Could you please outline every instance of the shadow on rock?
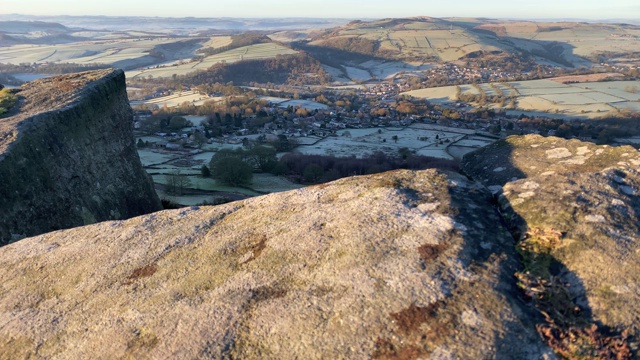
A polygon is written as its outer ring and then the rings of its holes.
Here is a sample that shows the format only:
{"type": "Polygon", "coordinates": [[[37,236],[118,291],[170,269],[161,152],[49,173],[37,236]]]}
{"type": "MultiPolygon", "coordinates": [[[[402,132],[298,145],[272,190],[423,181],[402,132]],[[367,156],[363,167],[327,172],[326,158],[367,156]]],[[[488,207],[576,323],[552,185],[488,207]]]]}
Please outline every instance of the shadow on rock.
{"type": "Polygon", "coordinates": [[[495,152],[475,152],[463,160],[466,173],[487,185],[495,194],[502,217],[517,243],[516,247],[521,263],[515,275],[519,289],[524,297],[539,313],[536,330],[548,345],[562,358],[586,358],[629,359],[635,357],[639,313],[636,288],[639,264],[636,256],[640,231],[638,227],[640,175],[634,167],[640,160],[640,154],[628,147],[604,147],[572,140],[529,136],[509,138],[493,145],[495,152]]]}

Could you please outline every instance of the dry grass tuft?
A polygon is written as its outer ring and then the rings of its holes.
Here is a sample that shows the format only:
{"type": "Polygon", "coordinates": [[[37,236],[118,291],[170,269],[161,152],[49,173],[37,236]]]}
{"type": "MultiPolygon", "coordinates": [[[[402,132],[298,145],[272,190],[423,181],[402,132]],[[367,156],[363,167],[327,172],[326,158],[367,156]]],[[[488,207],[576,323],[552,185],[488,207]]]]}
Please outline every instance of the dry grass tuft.
{"type": "Polygon", "coordinates": [[[408,346],[399,348],[395,346],[392,342],[386,339],[377,339],[375,343],[376,348],[374,352],[372,357],[373,359],[388,360],[394,359],[395,360],[410,360],[417,359],[426,354],[424,350],[416,346],[408,346]]]}
{"type": "Polygon", "coordinates": [[[428,261],[433,260],[440,256],[447,248],[449,244],[444,243],[440,244],[435,244],[437,245],[429,244],[425,244],[419,247],[418,250],[421,260],[426,263],[428,261]]]}
{"type": "Polygon", "coordinates": [[[599,332],[597,325],[594,324],[589,327],[581,328],[577,328],[573,327],[566,329],[551,325],[540,324],[536,326],[538,332],[551,348],[560,356],[565,359],[577,360],[580,359],[599,359],[622,360],[633,358],[631,351],[626,340],[627,336],[626,331],[619,336],[606,336],[599,332]]]}
{"type": "Polygon", "coordinates": [[[156,273],[158,269],[158,268],[157,264],[153,263],[154,264],[147,265],[143,267],[135,269],[127,278],[128,281],[124,283],[126,284],[130,284],[137,279],[149,277],[156,273]]]}
{"type": "Polygon", "coordinates": [[[430,320],[436,318],[438,310],[443,302],[439,301],[429,305],[426,307],[419,307],[414,304],[410,305],[408,308],[397,313],[389,314],[396,322],[400,330],[406,334],[412,333],[418,330],[420,326],[430,320]]]}

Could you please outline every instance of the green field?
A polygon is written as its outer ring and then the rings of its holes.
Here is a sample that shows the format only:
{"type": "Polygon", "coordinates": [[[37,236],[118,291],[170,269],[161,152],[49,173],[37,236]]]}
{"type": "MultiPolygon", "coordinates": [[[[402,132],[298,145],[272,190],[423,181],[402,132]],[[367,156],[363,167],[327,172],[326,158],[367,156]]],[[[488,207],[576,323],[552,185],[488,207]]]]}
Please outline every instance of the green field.
{"type": "MultiPolygon", "coordinates": [[[[386,128],[352,129],[338,131],[338,137],[299,139],[301,144],[310,145],[299,145],[293,152],[307,154],[330,155],[342,157],[354,156],[363,157],[378,151],[397,157],[400,149],[406,146],[416,154],[445,159],[460,159],[464,154],[494,142],[492,138],[477,135],[475,131],[424,124],[415,124],[407,128],[386,128]],[[393,138],[397,136],[397,143],[393,138]]],[[[268,193],[292,190],[303,187],[303,185],[293,183],[285,178],[263,173],[254,175],[251,184],[244,188],[221,185],[211,178],[202,178],[200,169],[203,164],[207,165],[218,149],[236,149],[239,145],[221,144],[212,144],[207,146],[205,151],[196,155],[150,148],[138,149],[138,153],[145,169],[152,177],[155,184],[166,185],[168,181],[168,175],[178,171],[189,178],[190,184],[185,191],[195,191],[199,194],[186,196],[177,196],[166,194],[160,186],[158,190],[160,197],[184,205],[197,205],[205,202],[212,203],[226,194],[238,194],[242,196],[253,196],[268,193]]],[[[142,139],[154,144],[166,141],[159,137],[146,136],[142,139]]]]}

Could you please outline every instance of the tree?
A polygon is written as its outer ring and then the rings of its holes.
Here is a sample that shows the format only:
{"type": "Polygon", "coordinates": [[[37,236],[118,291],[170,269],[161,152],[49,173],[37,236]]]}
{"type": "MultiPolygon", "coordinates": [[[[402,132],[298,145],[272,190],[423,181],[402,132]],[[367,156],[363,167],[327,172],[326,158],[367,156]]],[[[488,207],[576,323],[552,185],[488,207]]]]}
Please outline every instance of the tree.
{"type": "Polygon", "coordinates": [[[311,163],[304,168],[303,175],[305,181],[310,182],[315,182],[319,180],[324,174],[324,170],[320,165],[313,163],[311,163]]]}
{"type": "Polygon", "coordinates": [[[211,172],[209,168],[205,165],[202,165],[201,170],[201,175],[202,177],[207,178],[211,176],[211,172]]]}
{"type": "Polygon", "coordinates": [[[169,121],[169,128],[173,130],[179,130],[187,126],[187,120],[183,117],[177,116],[173,116],[169,121]]]}
{"type": "Polygon", "coordinates": [[[210,163],[210,168],[214,179],[224,184],[235,186],[240,186],[249,184],[251,182],[253,175],[251,166],[242,160],[242,152],[230,151],[218,151],[213,157],[210,163]]]}
{"type": "Polygon", "coordinates": [[[193,140],[200,150],[205,143],[207,143],[207,139],[205,135],[204,135],[199,131],[195,131],[193,135],[193,140]]]}
{"type": "Polygon", "coordinates": [[[189,178],[185,175],[181,174],[180,170],[176,170],[166,175],[166,192],[170,194],[177,195],[183,195],[186,189],[191,186],[191,182],[189,178]]]}
{"type": "Polygon", "coordinates": [[[278,139],[273,143],[273,145],[278,152],[284,152],[289,151],[294,148],[297,144],[294,140],[290,139],[285,135],[278,135],[278,139]]]}
{"type": "Polygon", "coordinates": [[[246,151],[246,157],[253,163],[254,167],[263,172],[267,172],[271,171],[277,162],[277,154],[275,149],[271,146],[259,145],[250,150],[246,151]]]}
{"type": "Polygon", "coordinates": [[[403,147],[398,150],[398,151],[403,160],[407,159],[412,153],[410,149],[406,147],[403,147]]]}

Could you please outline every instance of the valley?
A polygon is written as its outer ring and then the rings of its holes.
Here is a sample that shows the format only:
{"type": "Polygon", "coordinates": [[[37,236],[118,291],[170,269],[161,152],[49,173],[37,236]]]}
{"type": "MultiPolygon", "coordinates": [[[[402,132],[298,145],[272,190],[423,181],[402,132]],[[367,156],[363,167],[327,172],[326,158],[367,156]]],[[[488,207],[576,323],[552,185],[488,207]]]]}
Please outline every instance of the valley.
{"type": "Polygon", "coordinates": [[[636,359],[640,354],[640,65],[640,26],[637,6],[623,7],[615,0],[597,11],[589,4],[469,2],[448,13],[437,12],[457,5],[406,1],[359,4],[326,0],[320,7],[276,1],[211,4],[111,1],[100,13],[101,3],[76,2],[73,8],[36,0],[20,0],[20,6],[8,0],[3,8],[85,12],[97,15],[69,16],[0,14],[0,347],[0,359],[150,358],[237,359],[636,359]],[[353,18],[320,18],[330,14],[353,18]]]}
{"type": "Polygon", "coordinates": [[[139,153],[162,198],[184,205],[221,201],[300,187],[300,179],[292,181],[279,174],[258,171],[249,186],[232,187],[201,176],[202,170],[220,149],[251,149],[257,146],[277,147],[277,140],[288,139],[292,149],[275,149],[279,160],[287,154],[365,158],[378,153],[458,161],[466,154],[507,135],[534,133],[588,139],[604,143],[637,135],[640,107],[637,48],[640,44],[640,26],[630,24],[514,21],[485,19],[417,17],[366,21],[329,20],[306,24],[289,19],[278,24],[238,19],[233,22],[212,19],[187,22],[175,18],[163,24],[146,19],[136,27],[119,18],[91,22],[72,17],[64,24],[45,22],[1,22],[0,80],[9,85],[56,73],[115,66],[126,71],[129,98],[135,111],[136,141],[142,141],[139,153]],[[166,191],[167,180],[176,172],[190,180],[179,196],[166,191]],[[173,118],[187,119],[181,127],[168,126],[173,118]]]}

